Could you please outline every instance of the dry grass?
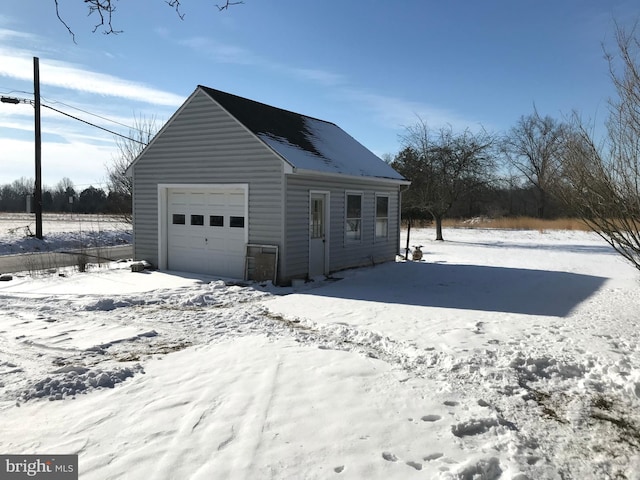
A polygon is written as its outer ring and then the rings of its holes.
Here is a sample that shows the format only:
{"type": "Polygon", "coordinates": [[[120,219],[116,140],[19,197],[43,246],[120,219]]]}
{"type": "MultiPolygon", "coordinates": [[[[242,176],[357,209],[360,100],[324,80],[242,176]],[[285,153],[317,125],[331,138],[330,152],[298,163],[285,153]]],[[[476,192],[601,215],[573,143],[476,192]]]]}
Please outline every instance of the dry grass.
{"type": "Polygon", "coordinates": [[[566,230],[591,231],[585,223],[578,219],[571,218],[547,219],[541,219],[529,217],[515,217],[511,218],[507,217],[493,219],[482,217],[473,219],[461,220],[448,219],[443,222],[443,226],[448,227],[483,228],[509,229],[520,230],[536,230],[540,231],[551,230],[566,230]]]}

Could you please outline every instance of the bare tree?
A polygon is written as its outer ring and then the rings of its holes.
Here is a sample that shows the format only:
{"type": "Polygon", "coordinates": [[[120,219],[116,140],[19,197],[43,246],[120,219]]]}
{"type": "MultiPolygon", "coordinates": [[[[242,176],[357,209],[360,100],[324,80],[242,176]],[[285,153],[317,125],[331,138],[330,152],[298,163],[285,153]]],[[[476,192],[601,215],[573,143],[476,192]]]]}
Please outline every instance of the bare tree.
{"type": "MultiPolygon", "coordinates": [[[[83,0],[85,5],[88,10],[88,16],[93,17],[97,19],[93,29],[94,33],[101,29],[104,34],[117,34],[123,32],[120,30],[114,30],[113,23],[113,18],[116,11],[116,2],[113,0],[83,0]]],[[[60,9],[59,0],[54,0],[56,15],[59,21],[65,26],[75,43],[75,34],[64,19],[60,9]]],[[[185,15],[181,12],[181,0],[164,0],[165,4],[174,9],[178,17],[183,20],[185,15]]],[[[224,3],[215,5],[219,11],[227,10],[231,6],[243,4],[243,1],[236,1],[226,0],[224,3]]]]}
{"type": "Polygon", "coordinates": [[[495,170],[494,137],[486,132],[472,133],[468,129],[461,133],[454,133],[451,127],[442,128],[436,131],[431,131],[423,120],[419,119],[416,124],[407,128],[406,133],[401,139],[404,146],[403,150],[397,155],[392,165],[396,170],[412,182],[408,190],[403,194],[404,208],[410,214],[428,213],[436,223],[436,240],[443,240],[442,229],[442,221],[463,192],[470,192],[489,183],[495,170]]]}
{"type": "Polygon", "coordinates": [[[534,107],[534,113],[520,118],[516,126],[512,128],[502,141],[501,150],[508,164],[515,168],[535,190],[538,196],[538,204],[537,213],[540,218],[544,218],[553,188],[560,171],[564,145],[564,136],[567,128],[565,124],[559,122],[548,116],[542,117],[534,107]]]}
{"type": "Polygon", "coordinates": [[[640,41],[636,35],[636,27],[629,31],[617,26],[616,31],[618,55],[607,54],[611,79],[616,90],[617,98],[610,100],[606,136],[602,143],[597,143],[592,133],[578,117],[574,116],[575,131],[568,135],[564,165],[562,197],[586,223],[619,253],[640,270],[640,65],[638,61],[640,50],[640,41]]]}
{"type": "Polygon", "coordinates": [[[116,206],[115,213],[121,215],[126,222],[131,223],[132,219],[131,215],[132,207],[131,203],[133,190],[132,179],[126,173],[128,168],[142,151],[151,141],[159,129],[158,122],[155,116],[149,117],[138,116],[135,120],[133,129],[129,131],[128,138],[116,137],[116,144],[119,152],[112,160],[111,164],[105,166],[107,171],[108,179],[108,187],[111,204],[116,206]]]}
{"type": "Polygon", "coordinates": [[[53,198],[53,203],[52,208],[56,211],[64,212],[65,211],[73,211],[73,204],[76,200],[77,195],[73,181],[67,177],[63,177],[56,185],[52,194],[53,198]]]}

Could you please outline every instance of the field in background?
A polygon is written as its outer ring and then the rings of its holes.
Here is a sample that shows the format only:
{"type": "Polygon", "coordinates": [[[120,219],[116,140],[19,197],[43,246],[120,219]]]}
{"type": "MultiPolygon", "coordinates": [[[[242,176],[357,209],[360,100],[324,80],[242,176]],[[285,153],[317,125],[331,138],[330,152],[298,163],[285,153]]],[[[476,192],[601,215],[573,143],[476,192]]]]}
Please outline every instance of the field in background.
{"type": "Polygon", "coordinates": [[[506,217],[493,219],[484,217],[478,217],[470,219],[447,219],[443,221],[443,227],[485,228],[507,229],[518,230],[535,230],[539,231],[552,230],[563,230],[590,231],[590,229],[584,222],[579,219],[571,218],[547,219],[542,219],[530,217],[506,217]]]}
{"type": "MultiPolygon", "coordinates": [[[[43,216],[43,235],[54,233],[76,231],[98,231],[131,230],[131,225],[123,221],[122,217],[113,215],[95,214],[51,213],[45,213],[43,216]]],[[[22,234],[27,235],[34,234],[36,230],[35,225],[35,215],[26,213],[8,213],[2,212],[0,215],[0,235],[5,234],[22,234]]]]}
{"type": "MultiPolygon", "coordinates": [[[[471,219],[446,219],[442,222],[444,227],[513,229],[511,230],[563,230],[586,231],[590,230],[581,220],[572,218],[544,219],[529,217],[508,217],[498,218],[476,217],[471,219]]],[[[44,234],[59,232],[80,231],[97,231],[132,230],[132,226],[126,222],[119,216],[96,214],[84,214],[44,213],[43,218],[43,228],[44,234]]],[[[6,233],[10,230],[29,233],[35,232],[35,218],[33,214],[19,213],[0,213],[0,233],[6,233]]],[[[414,226],[432,226],[428,221],[424,224],[414,226]]]]}
{"type": "Polygon", "coordinates": [[[132,227],[117,216],[92,214],[43,214],[43,240],[35,238],[35,218],[34,214],[18,213],[0,213],[0,256],[30,253],[61,252],[59,251],[127,245],[132,244],[132,227]]]}

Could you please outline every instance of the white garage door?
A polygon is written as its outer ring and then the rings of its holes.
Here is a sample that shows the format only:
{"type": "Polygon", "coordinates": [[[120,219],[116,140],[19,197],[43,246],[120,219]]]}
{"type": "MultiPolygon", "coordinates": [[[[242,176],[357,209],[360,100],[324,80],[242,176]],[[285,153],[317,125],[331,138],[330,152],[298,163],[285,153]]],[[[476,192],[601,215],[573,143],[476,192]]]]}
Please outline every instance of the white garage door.
{"type": "Polygon", "coordinates": [[[167,198],[168,213],[167,224],[167,251],[168,269],[201,273],[234,278],[244,278],[246,228],[247,228],[245,191],[241,189],[229,189],[219,188],[203,189],[169,188],[167,198]]]}

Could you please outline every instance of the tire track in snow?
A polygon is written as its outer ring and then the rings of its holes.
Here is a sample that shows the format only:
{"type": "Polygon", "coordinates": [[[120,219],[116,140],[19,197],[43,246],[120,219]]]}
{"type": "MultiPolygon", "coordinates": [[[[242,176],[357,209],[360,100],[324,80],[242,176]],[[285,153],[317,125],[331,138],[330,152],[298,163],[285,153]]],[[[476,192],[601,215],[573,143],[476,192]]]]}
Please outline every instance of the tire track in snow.
{"type": "Polygon", "coordinates": [[[183,407],[190,408],[188,414],[183,417],[177,430],[171,434],[171,440],[168,445],[164,445],[162,453],[155,463],[156,467],[155,474],[149,478],[165,478],[167,472],[176,471],[176,466],[181,466],[188,460],[189,452],[185,451],[185,446],[194,444],[205,445],[210,442],[209,434],[204,426],[209,418],[217,411],[221,404],[218,400],[210,403],[214,393],[210,388],[203,388],[196,402],[190,402],[183,407]],[[193,437],[197,437],[194,441],[193,437]]]}
{"type": "Polygon", "coordinates": [[[251,478],[258,478],[260,473],[254,471],[258,459],[261,455],[261,449],[265,432],[265,428],[268,423],[269,416],[274,398],[277,394],[279,373],[282,366],[282,362],[280,358],[276,358],[276,360],[270,367],[263,377],[263,384],[256,391],[265,393],[259,396],[252,406],[252,408],[255,413],[255,422],[250,422],[250,430],[247,434],[252,445],[250,450],[251,454],[249,461],[248,472],[252,472],[251,478]]]}

